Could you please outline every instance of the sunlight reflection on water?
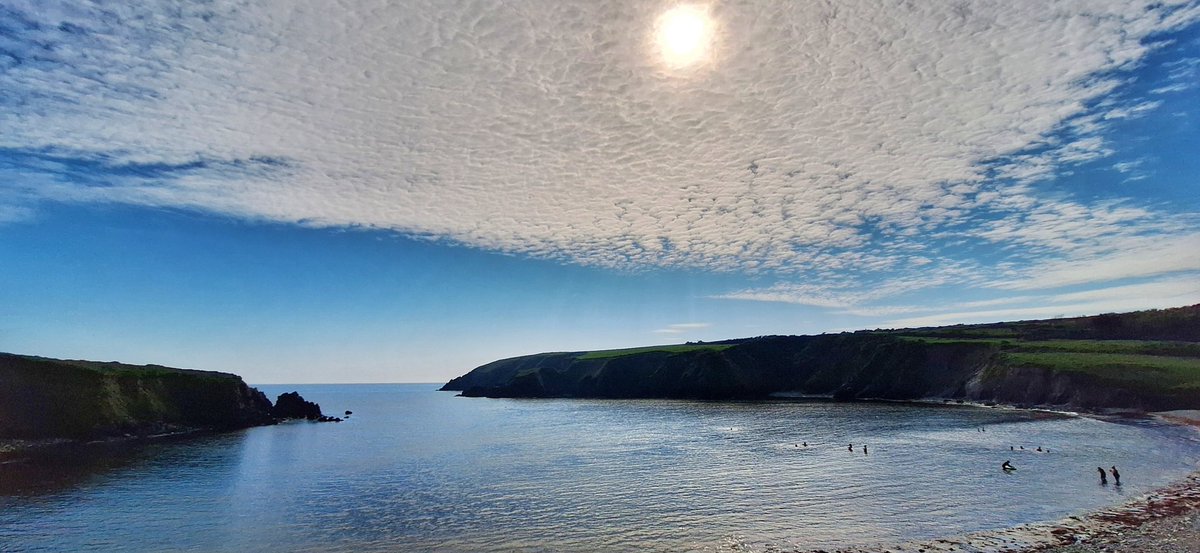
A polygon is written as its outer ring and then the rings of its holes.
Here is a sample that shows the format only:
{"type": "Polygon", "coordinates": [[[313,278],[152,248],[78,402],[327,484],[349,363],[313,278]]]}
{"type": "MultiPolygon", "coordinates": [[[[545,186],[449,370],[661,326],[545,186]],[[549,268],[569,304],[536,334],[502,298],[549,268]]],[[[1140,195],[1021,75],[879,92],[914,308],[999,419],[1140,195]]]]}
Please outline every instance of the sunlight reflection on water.
{"type": "Polygon", "coordinates": [[[17,470],[6,464],[0,495],[0,539],[5,551],[78,551],[122,549],[145,551],[732,551],[810,548],[944,536],[1055,518],[1120,501],[1188,473],[1200,458],[1200,445],[1187,430],[1147,424],[1114,424],[1084,418],[1033,420],[1029,414],[995,409],[789,402],[724,403],[676,401],[504,400],[456,398],[427,385],[263,387],[270,396],[296,388],[330,412],[352,409],[355,414],[343,424],[288,424],[193,440],[157,443],[131,451],[99,451],[53,467],[36,462],[17,470]],[[1095,466],[1121,466],[1124,489],[1095,483],[1095,466]],[[1020,469],[1011,475],[998,470],[1005,459],[1020,469]]]}

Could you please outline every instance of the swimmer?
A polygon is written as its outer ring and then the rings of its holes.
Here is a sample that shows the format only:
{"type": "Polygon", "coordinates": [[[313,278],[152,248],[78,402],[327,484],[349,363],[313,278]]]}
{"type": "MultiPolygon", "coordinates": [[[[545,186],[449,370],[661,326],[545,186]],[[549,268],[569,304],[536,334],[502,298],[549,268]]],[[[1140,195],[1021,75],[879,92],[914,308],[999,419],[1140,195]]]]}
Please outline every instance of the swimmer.
{"type": "Polygon", "coordinates": [[[1098,472],[1100,476],[1100,483],[1103,485],[1107,485],[1107,478],[1105,470],[1101,467],[1097,467],[1098,472]]]}
{"type": "Polygon", "coordinates": [[[851,442],[848,447],[848,451],[853,452],[853,445],[851,442]]]}
{"type": "Polygon", "coordinates": [[[1115,466],[1112,466],[1110,471],[1114,479],[1116,485],[1120,486],[1120,474],[1115,466]]]}

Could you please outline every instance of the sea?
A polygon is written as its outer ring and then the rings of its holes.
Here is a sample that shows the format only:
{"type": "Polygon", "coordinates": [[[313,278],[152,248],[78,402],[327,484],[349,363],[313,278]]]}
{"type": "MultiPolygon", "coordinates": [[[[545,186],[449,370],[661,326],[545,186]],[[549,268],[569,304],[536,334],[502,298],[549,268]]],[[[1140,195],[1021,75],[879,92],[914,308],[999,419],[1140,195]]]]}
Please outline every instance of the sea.
{"type": "Polygon", "coordinates": [[[952,536],[1059,518],[1117,504],[1187,475],[1200,463],[1200,443],[1194,430],[1142,420],[1116,422],[1009,409],[972,406],[782,400],[749,402],[661,400],[499,399],[457,397],[430,384],[258,386],[271,396],[295,390],[330,414],[354,413],[340,423],[293,422],[229,433],[144,442],[126,441],[34,454],[0,464],[0,552],[152,551],[157,552],[671,552],[802,551],[952,536]],[[1122,485],[1100,485],[1097,467],[1119,469],[1122,485]],[[1000,470],[1006,460],[1017,470],[1000,470]]]}

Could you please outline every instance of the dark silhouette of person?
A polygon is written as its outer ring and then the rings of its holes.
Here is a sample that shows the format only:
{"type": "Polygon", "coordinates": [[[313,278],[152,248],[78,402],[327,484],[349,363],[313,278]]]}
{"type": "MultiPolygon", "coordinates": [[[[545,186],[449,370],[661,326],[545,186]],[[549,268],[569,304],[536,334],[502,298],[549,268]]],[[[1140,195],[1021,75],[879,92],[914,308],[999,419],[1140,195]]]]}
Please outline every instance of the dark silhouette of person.
{"type": "Polygon", "coordinates": [[[1102,485],[1106,485],[1107,483],[1107,478],[1105,470],[1101,467],[1097,467],[1098,472],[1100,476],[1100,481],[1102,485]]]}
{"type": "Polygon", "coordinates": [[[1002,465],[1002,470],[1007,471],[1016,470],[1014,466],[1013,467],[1007,459],[1002,465]]]}
{"type": "Polygon", "coordinates": [[[851,442],[848,447],[848,451],[853,452],[853,445],[851,442]]]}
{"type": "Polygon", "coordinates": [[[1010,446],[1010,451],[1015,451],[1014,447],[1012,446],[1010,446]]]}
{"type": "Polygon", "coordinates": [[[1024,450],[1024,447],[1023,446],[1019,446],[1021,450],[1024,450]]]}
{"type": "Polygon", "coordinates": [[[864,445],[863,447],[863,451],[864,455],[867,455],[868,453],[867,446],[864,445]]]}
{"type": "Polygon", "coordinates": [[[806,441],[804,442],[803,443],[803,447],[808,447],[808,445],[806,441]]]}
{"type": "Polygon", "coordinates": [[[1111,474],[1114,479],[1115,485],[1120,485],[1120,474],[1115,466],[1112,466],[1110,470],[1111,474]]]}
{"type": "Polygon", "coordinates": [[[1042,451],[1042,448],[1040,446],[1036,448],[1037,453],[1042,451]]]}

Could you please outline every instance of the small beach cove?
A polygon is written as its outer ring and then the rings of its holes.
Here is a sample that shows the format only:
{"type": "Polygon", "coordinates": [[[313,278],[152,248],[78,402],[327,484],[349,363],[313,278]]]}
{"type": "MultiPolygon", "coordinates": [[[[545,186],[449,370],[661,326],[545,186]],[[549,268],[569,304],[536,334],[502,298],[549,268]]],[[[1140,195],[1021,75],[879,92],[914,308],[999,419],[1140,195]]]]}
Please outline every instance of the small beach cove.
{"type": "Polygon", "coordinates": [[[54,484],[53,475],[24,474],[31,479],[0,497],[0,539],[17,551],[104,551],[119,543],[127,550],[263,551],[284,547],[299,551],[802,551],[912,542],[983,533],[1110,508],[1184,478],[1200,460],[1200,447],[1191,431],[1150,419],[1117,424],[1085,417],[974,406],[794,401],[714,402],[674,400],[494,400],[458,398],[427,385],[297,387],[330,411],[354,410],[355,416],[338,425],[292,424],[154,443],[72,473],[67,483],[54,484]],[[1121,490],[1096,485],[1094,469],[1099,464],[1119,466],[1125,479],[1121,490]],[[1007,459],[1020,470],[1005,475],[998,466],[1007,459]]]}

